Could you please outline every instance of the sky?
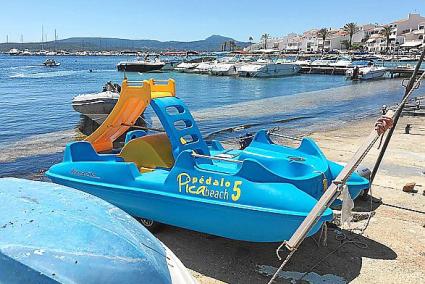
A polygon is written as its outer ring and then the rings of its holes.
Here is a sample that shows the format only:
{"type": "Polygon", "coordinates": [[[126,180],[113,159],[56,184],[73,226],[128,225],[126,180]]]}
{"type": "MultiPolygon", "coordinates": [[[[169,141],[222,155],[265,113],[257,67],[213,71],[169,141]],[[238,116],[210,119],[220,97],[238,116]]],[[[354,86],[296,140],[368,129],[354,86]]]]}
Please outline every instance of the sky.
{"type": "Polygon", "coordinates": [[[296,1],[274,0],[248,0],[244,1],[220,0],[187,0],[183,1],[161,0],[145,1],[141,0],[24,0],[11,1],[1,0],[0,33],[0,42],[6,42],[7,35],[10,42],[21,42],[21,34],[24,42],[41,41],[42,25],[44,29],[44,39],[53,40],[55,28],[59,39],[74,37],[112,37],[134,39],[145,39],[189,41],[203,39],[214,34],[226,36],[246,42],[251,35],[257,41],[264,32],[274,36],[282,36],[292,32],[300,33],[311,28],[338,28],[349,22],[354,22],[358,24],[371,23],[384,24],[407,17],[408,13],[415,12],[425,15],[425,0],[362,0],[350,1],[300,0],[296,1]]]}

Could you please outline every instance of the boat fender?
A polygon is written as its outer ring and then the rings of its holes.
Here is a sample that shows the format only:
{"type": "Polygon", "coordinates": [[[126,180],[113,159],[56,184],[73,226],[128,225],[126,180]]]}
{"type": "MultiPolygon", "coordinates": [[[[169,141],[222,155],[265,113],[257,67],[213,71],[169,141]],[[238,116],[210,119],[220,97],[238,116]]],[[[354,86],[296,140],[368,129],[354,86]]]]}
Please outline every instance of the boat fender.
{"type": "Polygon", "coordinates": [[[371,174],[371,170],[368,168],[364,166],[360,165],[360,167],[359,165],[356,171],[360,176],[365,178],[369,180],[370,180],[371,174]]]}
{"type": "MultiPolygon", "coordinates": [[[[368,180],[370,180],[371,175],[371,171],[368,167],[360,165],[359,165],[356,170],[356,173],[360,175],[362,177],[368,180]]],[[[347,164],[345,163],[338,163],[339,165],[344,166],[347,164]]]]}

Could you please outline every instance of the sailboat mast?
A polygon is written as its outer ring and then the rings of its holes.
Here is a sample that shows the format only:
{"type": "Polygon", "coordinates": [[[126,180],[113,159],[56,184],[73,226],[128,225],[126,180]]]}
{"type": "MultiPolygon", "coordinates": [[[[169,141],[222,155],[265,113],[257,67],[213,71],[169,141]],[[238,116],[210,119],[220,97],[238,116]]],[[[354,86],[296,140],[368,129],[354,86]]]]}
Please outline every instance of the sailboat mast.
{"type": "Polygon", "coordinates": [[[42,24],[41,42],[41,50],[45,49],[43,48],[44,34],[44,27],[42,24]]]}

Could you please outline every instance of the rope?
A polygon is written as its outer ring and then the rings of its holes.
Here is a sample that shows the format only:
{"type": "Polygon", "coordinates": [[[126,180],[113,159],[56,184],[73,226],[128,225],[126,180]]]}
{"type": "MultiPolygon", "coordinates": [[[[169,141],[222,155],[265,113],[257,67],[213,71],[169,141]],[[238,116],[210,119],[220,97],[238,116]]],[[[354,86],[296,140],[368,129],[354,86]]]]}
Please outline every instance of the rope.
{"type": "Polygon", "coordinates": [[[272,284],[277,276],[280,272],[290,259],[292,256],[296,251],[296,249],[292,251],[291,251],[286,258],[282,263],[281,265],[274,274],[268,283],[268,284],[272,284]]]}

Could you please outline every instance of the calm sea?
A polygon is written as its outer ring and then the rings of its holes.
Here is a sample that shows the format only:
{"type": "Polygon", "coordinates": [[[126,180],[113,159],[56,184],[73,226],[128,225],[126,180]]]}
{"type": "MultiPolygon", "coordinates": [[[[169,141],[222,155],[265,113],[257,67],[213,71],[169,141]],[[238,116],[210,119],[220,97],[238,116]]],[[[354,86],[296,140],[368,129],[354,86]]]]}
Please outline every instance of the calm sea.
{"type": "MultiPolygon", "coordinates": [[[[214,132],[217,139],[227,139],[264,128],[280,127],[282,133],[302,135],[319,128],[334,126],[356,119],[378,114],[382,104],[390,105],[400,100],[403,90],[400,79],[390,79],[371,82],[347,82],[343,76],[317,75],[301,75],[289,77],[268,79],[217,77],[205,75],[173,73],[144,74],[130,74],[131,79],[145,79],[152,78],[163,79],[172,78],[176,80],[178,94],[190,108],[204,135],[214,132]],[[223,131],[228,128],[249,124],[247,129],[235,132],[223,131]]],[[[76,139],[80,116],[71,107],[71,99],[78,94],[99,92],[106,81],[120,82],[123,78],[123,74],[116,71],[116,65],[119,61],[129,59],[124,57],[56,57],[62,65],[56,68],[42,67],[45,57],[33,56],[28,57],[0,55],[0,176],[41,177],[43,172],[51,165],[60,161],[65,143],[76,139]]],[[[147,120],[156,123],[148,111],[147,120]]],[[[423,94],[425,89],[422,87],[417,94],[423,94]]]]}

